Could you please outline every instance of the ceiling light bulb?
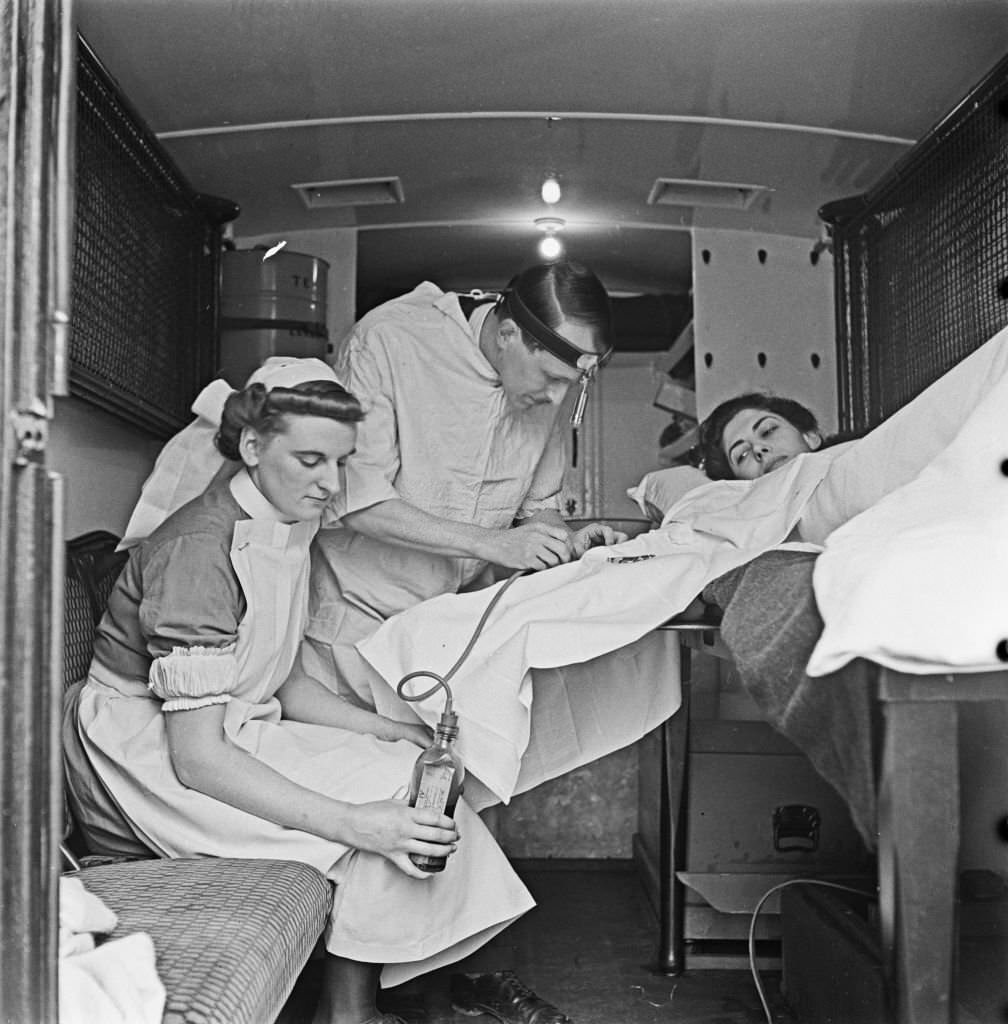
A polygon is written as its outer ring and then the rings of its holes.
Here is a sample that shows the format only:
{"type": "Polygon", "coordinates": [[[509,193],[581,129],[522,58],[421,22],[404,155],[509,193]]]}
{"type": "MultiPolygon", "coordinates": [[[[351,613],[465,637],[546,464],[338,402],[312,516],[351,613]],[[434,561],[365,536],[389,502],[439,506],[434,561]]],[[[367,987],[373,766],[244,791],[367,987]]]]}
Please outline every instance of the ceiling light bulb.
{"type": "Polygon", "coordinates": [[[541,188],[541,196],[543,201],[548,204],[555,204],[561,199],[561,191],[559,183],[554,176],[549,176],[544,181],[541,188]]]}
{"type": "Polygon", "coordinates": [[[563,245],[560,239],[554,235],[550,234],[541,239],[538,244],[538,250],[540,255],[543,259],[548,261],[557,259],[563,252],[563,245]]]}

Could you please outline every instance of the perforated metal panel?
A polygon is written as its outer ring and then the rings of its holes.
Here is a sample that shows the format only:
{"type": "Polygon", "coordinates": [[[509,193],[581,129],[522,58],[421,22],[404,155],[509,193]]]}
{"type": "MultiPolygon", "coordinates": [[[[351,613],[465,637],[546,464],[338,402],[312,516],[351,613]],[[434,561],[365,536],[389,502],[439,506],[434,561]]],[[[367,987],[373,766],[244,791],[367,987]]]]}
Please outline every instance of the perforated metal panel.
{"type": "Polygon", "coordinates": [[[841,429],[860,430],[877,425],[1008,323],[1008,61],[1007,57],[873,189],[861,196],[826,205],[820,214],[833,228],[837,307],[837,332],[841,429]]]}
{"type": "Polygon", "coordinates": [[[205,215],[200,200],[82,39],[78,40],[76,207],[70,349],[70,390],[161,436],[169,436],[192,418],[188,408],[198,391],[213,377],[216,368],[215,303],[220,228],[205,215]]]}

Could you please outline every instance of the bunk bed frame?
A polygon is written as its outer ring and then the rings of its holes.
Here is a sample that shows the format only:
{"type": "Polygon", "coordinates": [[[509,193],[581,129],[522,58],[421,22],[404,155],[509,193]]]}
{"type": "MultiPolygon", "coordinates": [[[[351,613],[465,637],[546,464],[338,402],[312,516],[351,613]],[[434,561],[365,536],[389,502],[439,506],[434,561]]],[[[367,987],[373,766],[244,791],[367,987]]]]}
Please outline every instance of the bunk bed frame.
{"type": "MultiPolygon", "coordinates": [[[[877,425],[1008,324],[1008,61],[1006,57],[879,183],[863,196],[826,206],[820,213],[830,228],[834,248],[841,427],[857,431],[877,425]]],[[[1008,700],[1008,672],[916,676],[880,669],[877,694],[885,720],[878,781],[880,935],[899,1024],[952,1021],[955,1017],[954,992],[958,863],[960,828],[958,711],[967,702],[1008,700]]]]}
{"type": "MultiPolygon", "coordinates": [[[[879,424],[1008,324],[1008,57],[999,63],[887,176],[868,192],[828,204],[819,212],[830,232],[834,252],[841,430],[862,432],[879,424]]],[[[879,933],[890,1017],[899,1024],[947,1024],[956,1019],[955,991],[960,833],[960,709],[976,701],[1008,701],[1008,671],[914,676],[877,667],[874,694],[882,726],[872,741],[877,773],[879,933]]],[[[731,658],[715,623],[676,624],[666,626],[681,631],[683,707],[661,730],[660,917],[659,969],[676,974],[684,968],[684,889],[676,874],[682,870],[689,822],[688,794],[690,657],[700,654],[731,658]]],[[[999,660],[1008,661],[1008,640],[998,647],[999,660]]]]}

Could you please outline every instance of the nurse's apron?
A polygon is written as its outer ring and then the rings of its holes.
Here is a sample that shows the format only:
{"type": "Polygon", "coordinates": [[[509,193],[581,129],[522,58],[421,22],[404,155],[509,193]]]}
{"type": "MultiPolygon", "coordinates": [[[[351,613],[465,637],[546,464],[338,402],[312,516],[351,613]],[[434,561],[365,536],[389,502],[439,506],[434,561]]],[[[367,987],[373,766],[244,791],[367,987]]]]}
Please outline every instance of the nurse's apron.
{"type": "MultiPolygon", "coordinates": [[[[463,839],[443,872],[429,879],[412,879],[378,854],[363,853],[300,830],[282,827],[181,785],[170,761],[161,702],[142,685],[96,664],[79,698],[78,727],[82,747],[112,801],[143,841],[165,857],[216,856],[290,859],[310,863],[338,884],[325,944],[332,953],[357,961],[386,964],[381,983],[390,986],[467,955],[535,904],[478,817],[461,800],[455,812],[463,839]]],[[[225,709],[224,731],[233,742],[299,784],[339,800],[360,803],[403,797],[419,748],[406,741],[388,743],[366,734],[284,720],[275,693],[288,675],[297,652],[307,607],[308,548],[317,526],[313,523],[283,524],[266,518],[237,521],[229,555],[249,606],[237,634],[238,683],[225,709]]],[[[98,828],[118,827],[111,821],[97,820],[98,828]]],[[[90,824],[96,811],[84,808],[85,821],[90,824]]]]}

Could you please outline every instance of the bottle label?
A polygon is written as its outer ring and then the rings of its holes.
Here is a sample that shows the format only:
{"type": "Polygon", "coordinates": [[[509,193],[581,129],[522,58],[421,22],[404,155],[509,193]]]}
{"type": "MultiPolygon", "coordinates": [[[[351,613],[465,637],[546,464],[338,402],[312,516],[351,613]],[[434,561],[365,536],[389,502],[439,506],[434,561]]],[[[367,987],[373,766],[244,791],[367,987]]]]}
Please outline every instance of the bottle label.
{"type": "Polygon", "coordinates": [[[455,771],[451,765],[425,765],[422,771],[415,806],[422,809],[434,809],[442,813],[446,808],[455,771]]]}

